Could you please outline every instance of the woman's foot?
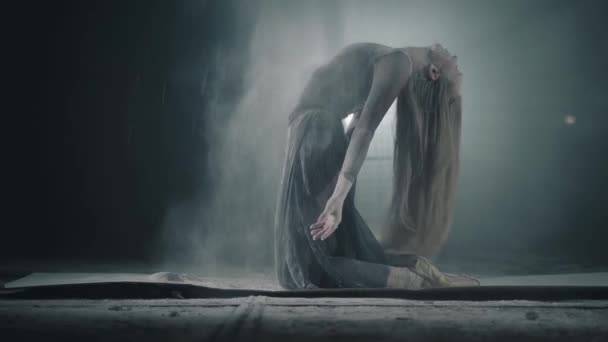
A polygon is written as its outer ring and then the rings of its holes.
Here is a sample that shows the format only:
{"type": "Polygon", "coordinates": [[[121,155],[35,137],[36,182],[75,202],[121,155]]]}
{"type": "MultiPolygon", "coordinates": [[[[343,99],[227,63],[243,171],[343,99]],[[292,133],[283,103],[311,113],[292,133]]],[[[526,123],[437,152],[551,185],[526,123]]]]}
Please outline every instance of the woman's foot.
{"type": "Polygon", "coordinates": [[[449,282],[446,276],[433,264],[427,259],[423,257],[417,257],[417,259],[413,269],[414,272],[421,276],[424,280],[421,288],[426,288],[445,287],[449,286],[449,282]]]}
{"type": "Polygon", "coordinates": [[[389,267],[389,275],[388,275],[386,287],[391,288],[396,288],[412,290],[417,290],[423,288],[423,284],[426,280],[411,269],[407,267],[389,267]]]}
{"type": "Polygon", "coordinates": [[[472,277],[462,274],[456,274],[444,273],[450,284],[449,286],[452,287],[469,287],[480,286],[480,281],[472,277]]]}
{"type": "Polygon", "coordinates": [[[417,261],[414,267],[414,271],[426,280],[422,283],[422,288],[454,287],[480,286],[480,283],[477,279],[464,275],[451,274],[442,272],[433,264],[427,259],[423,257],[417,257],[417,261]]]}

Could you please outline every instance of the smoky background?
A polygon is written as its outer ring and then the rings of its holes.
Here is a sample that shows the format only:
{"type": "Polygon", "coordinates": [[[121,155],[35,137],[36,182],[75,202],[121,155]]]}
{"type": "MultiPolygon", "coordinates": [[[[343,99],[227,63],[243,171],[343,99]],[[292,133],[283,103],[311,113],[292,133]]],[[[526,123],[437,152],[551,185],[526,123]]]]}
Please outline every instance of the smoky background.
{"type": "MultiPolygon", "coordinates": [[[[9,175],[6,184],[11,199],[4,239],[0,240],[3,259],[46,258],[145,263],[166,269],[185,269],[203,274],[273,271],[273,222],[286,138],[287,118],[311,73],[347,44],[366,41],[396,46],[422,46],[439,42],[457,56],[464,76],[461,172],[455,223],[438,262],[447,269],[476,273],[544,273],[605,268],[608,260],[604,248],[606,241],[608,173],[607,144],[603,139],[608,126],[604,61],[608,59],[603,1],[382,0],[240,1],[89,1],[65,1],[12,10],[22,30],[12,35],[14,104],[17,115],[9,117],[5,148],[9,175]]],[[[382,226],[390,197],[392,171],[393,107],[377,131],[357,184],[357,205],[378,236],[382,236],[382,226]]]]}

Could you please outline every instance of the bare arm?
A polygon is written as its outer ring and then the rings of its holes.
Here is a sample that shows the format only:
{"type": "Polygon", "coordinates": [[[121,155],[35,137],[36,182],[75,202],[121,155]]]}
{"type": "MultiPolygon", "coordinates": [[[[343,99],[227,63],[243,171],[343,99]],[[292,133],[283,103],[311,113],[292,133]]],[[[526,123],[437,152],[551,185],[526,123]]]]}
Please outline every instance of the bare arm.
{"type": "Polygon", "coordinates": [[[409,77],[410,65],[408,57],[401,53],[393,53],[382,57],[375,63],[372,85],[357,124],[353,132],[339,176],[334,190],[326,205],[325,209],[316,223],[311,226],[311,231],[314,240],[319,238],[323,240],[333,233],[341,220],[342,205],[361,167],[366,156],[375,130],[378,126],[388,109],[406,83],[409,77]]]}

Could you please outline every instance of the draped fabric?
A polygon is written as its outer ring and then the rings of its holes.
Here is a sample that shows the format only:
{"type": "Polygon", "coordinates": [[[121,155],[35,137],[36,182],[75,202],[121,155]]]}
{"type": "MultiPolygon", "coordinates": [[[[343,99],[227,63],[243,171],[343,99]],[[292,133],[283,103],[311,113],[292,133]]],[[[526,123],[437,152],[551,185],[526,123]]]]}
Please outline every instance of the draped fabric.
{"type": "Polygon", "coordinates": [[[288,128],[287,141],[275,222],[275,247],[276,267],[279,283],[285,288],[290,289],[324,287],[385,287],[389,269],[386,258],[382,248],[357,210],[354,205],[354,187],[346,198],[343,209],[342,220],[337,230],[326,241],[312,240],[309,226],[316,221],[325,206],[317,202],[317,196],[328,187],[333,186],[332,180],[340,171],[348,143],[339,116],[321,109],[305,109],[293,116],[288,128]]]}

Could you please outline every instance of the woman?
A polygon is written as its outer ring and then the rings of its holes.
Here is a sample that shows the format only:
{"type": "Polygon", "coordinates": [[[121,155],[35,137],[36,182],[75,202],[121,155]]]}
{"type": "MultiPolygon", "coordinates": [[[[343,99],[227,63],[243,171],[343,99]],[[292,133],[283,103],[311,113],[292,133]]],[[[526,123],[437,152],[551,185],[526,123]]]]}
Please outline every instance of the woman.
{"type": "Polygon", "coordinates": [[[442,273],[423,256],[435,255],[444,240],[452,214],[454,188],[457,174],[461,108],[460,89],[461,74],[457,67],[456,58],[441,46],[396,48],[370,43],[349,45],[329,62],[314,72],[289,120],[288,141],[275,225],[276,266],[280,285],[288,289],[350,287],[393,287],[414,289],[455,285],[475,285],[477,281],[442,273]],[[401,249],[408,244],[414,253],[403,266],[390,266],[386,254],[354,206],[354,183],[368,150],[374,131],[395,98],[398,102],[394,162],[394,190],[390,215],[389,248],[401,249]],[[351,113],[356,114],[345,134],[341,120],[351,113]]]}

